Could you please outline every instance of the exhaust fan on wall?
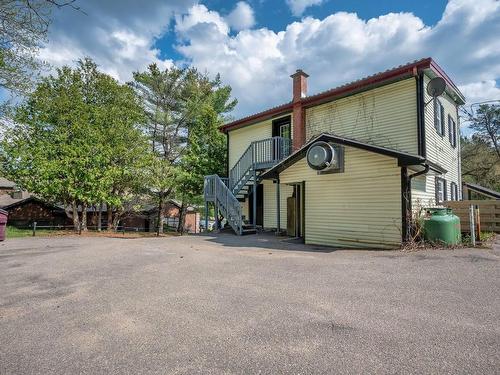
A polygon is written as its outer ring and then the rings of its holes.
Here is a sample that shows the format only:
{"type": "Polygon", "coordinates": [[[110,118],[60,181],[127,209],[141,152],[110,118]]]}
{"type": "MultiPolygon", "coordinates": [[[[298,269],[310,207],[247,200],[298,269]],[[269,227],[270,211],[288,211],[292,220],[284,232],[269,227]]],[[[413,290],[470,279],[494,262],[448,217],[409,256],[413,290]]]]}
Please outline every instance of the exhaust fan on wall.
{"type": "Polygon", "coordinates": [[[343,172],[344,168],[343,146],[322,141],[318,141],[311,145],[307,152],[307,156],[306,157],[309,167],[315,170],[320,174],[327,173],[336,173],[343,172]]]}

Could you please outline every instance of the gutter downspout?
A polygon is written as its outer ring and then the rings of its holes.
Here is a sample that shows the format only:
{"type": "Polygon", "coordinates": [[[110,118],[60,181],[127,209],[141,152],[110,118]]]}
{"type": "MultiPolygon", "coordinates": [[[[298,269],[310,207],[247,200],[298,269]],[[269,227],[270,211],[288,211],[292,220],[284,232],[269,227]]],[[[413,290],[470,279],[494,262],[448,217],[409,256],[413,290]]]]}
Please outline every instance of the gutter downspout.
{"type": "Polygon", "coordinates": [[[426,143],[425,120],[425,116],[424,93],[424,80],[423,73],[418,73],[415,71],[417,98],[417,128],[418,150],[418,154],[426,159],[426,143]]]}
{"type": "Polygon", "coordinates": [[[412,179],[421,175],[428,173],[430,166],[426,163],[424,170],[417,172],[407,176],[406,187],[405,185],[406,191],[405,193],[407,198],[406,207],[407,212],[406,213],[409,217],[406,227],[405,239],[407,242],[411,234],[412,222],[412,206],[411,189],[411,185],[412,179]]]}

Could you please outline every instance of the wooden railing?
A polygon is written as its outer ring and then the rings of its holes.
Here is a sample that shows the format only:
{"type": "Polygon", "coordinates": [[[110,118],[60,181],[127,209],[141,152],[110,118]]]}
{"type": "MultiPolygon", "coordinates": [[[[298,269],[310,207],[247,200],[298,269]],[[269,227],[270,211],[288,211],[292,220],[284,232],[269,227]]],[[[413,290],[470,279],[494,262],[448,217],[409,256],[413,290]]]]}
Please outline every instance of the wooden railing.
{"type": "Polygon", "coordinates": [[[461,201],[447,201],[442,204],[452,209],[454,214],[460,218],[461,228],[461,232],[470,232],[469,209],[471,205],[478,206],[480,214],[481,231],[500,233],[500,200],[465,200],[461,201]]]}

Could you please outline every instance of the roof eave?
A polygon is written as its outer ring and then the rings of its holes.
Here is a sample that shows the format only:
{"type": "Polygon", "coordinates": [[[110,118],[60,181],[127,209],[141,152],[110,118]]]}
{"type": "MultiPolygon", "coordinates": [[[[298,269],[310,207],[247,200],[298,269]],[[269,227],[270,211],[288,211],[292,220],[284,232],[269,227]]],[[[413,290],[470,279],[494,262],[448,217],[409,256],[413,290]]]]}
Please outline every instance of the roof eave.
{"type": "Polygon", "coordinates": [[[457,97],[457,102],[460,106],[466,103],[466,101],[465,97],[451,79],[437,63],[433,60],[431,60],[429,68],[436,74],[444,79],[447,85],[452,91],[456,93],[457,97]]]}
{"type": "MultiPolygon", "coordinates": [[[[448,86],[456,95],[458,104],[465,104],[465,97],[450,78],[432,58],[428,57],[399,67],[382,72],[376,74],[321,93],[310,96],[302,99],[302,105],[306,108],[352,95],[378,87],[396,82],[405,79],[410,78],[429,69],[435,74],[444,78],[448,86]]],[[[221,126],[219,130],[224,133],[276,117],[293,111],[293,103],[289,102],[282,105],[246,117],[221,126]]]]}
{"type": "Polygon", "coordinates": [[[391,149],[366,143],[353,139],[338,136],[327,133],[322,133],[308,142],[298,150],[270,169],[261,175],[261,179],[277,179],[280,173],[291,166],[304,157],[307,150],[314,142],[321,141],[325,141],[340,144],[345,146],[352,147],[394,158],[398,161],[398,166],[404,166],[417,165],[425,163],[426,159],[420,156],[406,153],[391,149]]]}

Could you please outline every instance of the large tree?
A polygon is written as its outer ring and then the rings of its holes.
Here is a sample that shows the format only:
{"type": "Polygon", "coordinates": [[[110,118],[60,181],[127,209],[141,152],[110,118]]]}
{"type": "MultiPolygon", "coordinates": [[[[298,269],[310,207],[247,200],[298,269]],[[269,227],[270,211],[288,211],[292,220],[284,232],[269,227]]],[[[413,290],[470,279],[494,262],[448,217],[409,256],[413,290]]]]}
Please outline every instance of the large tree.
{"type": "Polygon", "coordinates": [[[500,159],[500,104],[481,104],[475,111],[473,106],[467,113],[467,117],[466,119],[469,123],[470,128],[475,131],[475,136],[478,137],[491,146],[495,151],[498,158],[500,159]]]}
{"type": "Polygon", "coordinates": [[[86,227],[86,208],[103,202],[116,209],[123,207],[126,193],[137,186],[136,179],[141,169],[143,156],[147,151],[147,142],[138,125],[143,121],[143,112],[141,104],[134,92],[127,85],[121,85],[109,76],[98,71],[96,65],[89,59],[79,61],[76,69],[65,67],[57,70],[57,74],[43,79],[36,89],[16,111],[15,124],[7,133],[2,145],[7,175],[23,188],[53,202],[61,203],[71,208],[75,228],[86,227]],[[78,215],[79,207],[82,213],[78,215]]]}
{"type": "Polygon", "coordinates": [[[470,138],[461,138],[461,145],[462,169],[462,176],[464,181],[478,184],[495,190],[500,191],[500,159],[491,143],[487,142],[477,134],[473,134],[470,138]]]}
{"type": "Polygon", "coordinates": [[[204,182],[204,176],[214,174],[222,176],[226,175],[227,160],[226,143],[226,138],[218,129],[226,119],[226,115],[234,108],[236,101],[231,99],[231,90],[229,86],[222,86],[218,75],[213,81],[204,76],[198,76],[198,87],[206,87],[198,90],[204,94],[204,100],[196,102],[196,114],[192,119],[189,129],[185,152],[181,160],[181,167],[182,171],[178,179],[178,188],[175,193],[176,197],[181,201],[181,216],[178,227],[180,233],[184,232],[184,218],[186,207],[190,204],[196,204],[202,201],[202,197],[204,182]]]}
{"type": "Polygon", "coordinates": [[[222,119],[222,115],[232,109],[236,102],[230,99],[230,88],[221,84],[219,77],[213,80],[191,68],[187,69],[173,68],[162,70],[152,63],[146,72],[134,72],[134,80],[131,84],[144,101],[148,120],[144,130],[149,139],[151,149],[156,159],[150,165],[149,175],[151,176],[149,190],[157,205],[157,222],[159,234],[162,230],[164,202],[171,197],[179,198],[183,201],[181,213],[181,224],[187,199],[191,199],[195,191],[200,195],[203,180],[198,177],[203,173],[207,174],[224,170],[225,156],[215,157],[211,154],[224,155],[224,143],[216,130],[222,119]]]}

